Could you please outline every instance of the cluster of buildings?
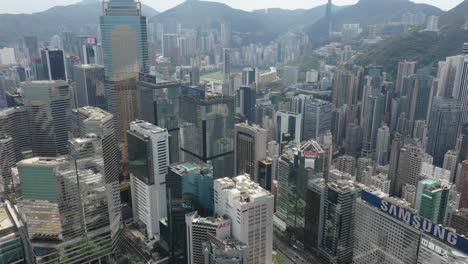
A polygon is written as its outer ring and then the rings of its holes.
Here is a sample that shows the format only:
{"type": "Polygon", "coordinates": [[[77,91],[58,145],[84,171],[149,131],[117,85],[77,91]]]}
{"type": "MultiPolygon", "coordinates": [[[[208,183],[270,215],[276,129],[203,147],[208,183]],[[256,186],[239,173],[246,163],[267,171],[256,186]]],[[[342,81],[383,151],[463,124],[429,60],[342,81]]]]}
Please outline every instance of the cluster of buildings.
{"type": "MultiPolygon", "coordinates": [[[[173,263],[273,263],[274,241],[283,241],[301,251],[308,262],[342,263],[468,263],[468,138],[468,44],[464,44],[463,53],[439,62],[436,74],[419,68],[416,61],[400,61],[395,82],[391,82],[382,67],[374,65],[364,67],[353,64],[355,52],[351,46],[332,43],[315,51],[317,55],[327,58],[337,55],[335,61],[322,61],[317,69],[304,69],[286,64],[261,74],[256,66],[260,57],[265,65],[292,61],[303,52],[309,40],[302,34],[289,34],[261,48],[254,45],[235,49],[229,22],[223,21],[220,32],[183,32],[181,25],[151,25],[148,30],[139,2],[132,0],[111,0],[104,3],[99,40],[88,36],[77,49],[71,33],[53,37],[48,48],[39,50],[37,38],[26,35],[27,66],[0,66],[0,263],[106,263],[137,258],[144,262],[173,263]],[[223,77],[219,89],[201,84],[198,69],[198,51],[217,54],[223,77]],[[151,60],[155,41],[162,41],[161,65],[180,66],[177,79],[159,72],[151,60]],[[236,73],[234,66],[252,65],[236,73]]],[[[344,30],[350,37],[361,32],[359,25],[345,25],[344,30]]],[[[1,63],[10,60],[9,51],[2,51],[1,63]]],[[[293,257],[275,247],[285,258],[293,257]]]]}

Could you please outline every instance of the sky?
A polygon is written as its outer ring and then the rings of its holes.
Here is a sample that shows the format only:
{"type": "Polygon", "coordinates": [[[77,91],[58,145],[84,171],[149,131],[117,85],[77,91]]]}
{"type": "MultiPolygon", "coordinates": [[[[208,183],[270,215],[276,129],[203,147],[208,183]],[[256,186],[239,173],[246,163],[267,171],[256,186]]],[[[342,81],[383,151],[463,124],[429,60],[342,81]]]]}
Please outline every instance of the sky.
{"type": "MultiPolygon", "coordinates": [[[[256,9],[279,7],[286,9],[295,9],[302,8],[306,9],[326,3],[328,0],[243,0],[216,0],[216,2],[223,2],[234,8],[250,11],[256,9]]],[[[0,0],[0,13],[30,13],[42,11],[57,5],[65,5],[77,3],[80,0],[0,0]]],[[[184,2],[184,0],[141,0],[141,2],[150,6],[159,11],[163,11],[171,8],[178,4],[184,2]]],[[[449,10],[464,1],[462,0],[412,0],[413,2],[430,4],[438,7],[444,10],[449,10]]],[[[355,4],[359,0],[335,0],[332,2],[336,5],[346,5],[355,4]]]]}

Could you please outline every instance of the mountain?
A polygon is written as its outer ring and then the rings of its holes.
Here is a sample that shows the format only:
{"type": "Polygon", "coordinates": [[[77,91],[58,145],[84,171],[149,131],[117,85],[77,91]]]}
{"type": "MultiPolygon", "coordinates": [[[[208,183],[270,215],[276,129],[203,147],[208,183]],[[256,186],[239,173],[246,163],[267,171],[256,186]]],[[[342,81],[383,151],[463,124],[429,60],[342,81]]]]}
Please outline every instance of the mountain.
{"type": "MultiPolygon", "coordinates": [[[[337,12],[333,17],[333,29],[339,31],[341,30],[343,24],[350,24],[357,23],[361,24],[361,27],[374,24],[383,24],[389,22],[394,22],[401,21],[403,13],[424,13],[427,15],[439,15],[443,14],[443,11],[436,7],[424,4],[417,4],[407,0],[360,0],[357,4],[349,6],[337,12]]],[[[311,39],[319,39],[324,37],[328,32],[327,21],[326,21],[324,17],[306,29],[311,39]]]]}
{"type": "MultiPolygon", "coordinates": [[[[25,35],[36,35],[43,40],[49,40],[53,35],[58,34],[64,30],[72,31],[77,34],[88,34],[92,33],[96,34],[97,29],[99,25],[99,18],[102,13],[102,5],[100,0],[85,0],[76,4],[64,6],[56,6],[44,11],[31,14],[0,14],[0,23],[1,27],[0,34],[0,45],[15,41],[25,35]]],[[[159,13],[150,7],[143,5],[142,8],[144,15],[151,17],[159,13]]]]}
{"type": "Polygon", "coordinates": [[[382,65],[391,76],[396,76],[398,62],[405,59],[418,61],[419,67],[428,67],[435,66],[438,61],[445,60],[446,57],[461,54],[463,43],[468,42],[468,30],[464,29],[467,13],[468,15],[468,0],[466,0],[459,5],[441,16],[439,20],[439,27],[442,29],[438,32],[413,31],[385,40],[374,47],[358,58],[358,63],[362,65],[375,64],[382,65]]]}
{"type": "MultiPolygon", "coordinates": [[[[313,23],[325,15],[325,6],[320,6],[310,9],[287,10],[283,9],[275,8],[263,10],[257,10],[253,12],[249,12],[232,8],[225,4],[215,2],[203,1],[192,1],[188,0],[177,6],[151,18],[150,22],[157,22],[161,23],[177,21],[184,27],[194,29],[199,28],[219,28],[220,21],[228,21],[231,25],[232,31],[243,33],[248,33],[259,40],[269,40],[275,37],[291,28],[299,28],[313,23]]],[[[341,10],[341,7],[334,6],[333,11],[341,10]]]]}

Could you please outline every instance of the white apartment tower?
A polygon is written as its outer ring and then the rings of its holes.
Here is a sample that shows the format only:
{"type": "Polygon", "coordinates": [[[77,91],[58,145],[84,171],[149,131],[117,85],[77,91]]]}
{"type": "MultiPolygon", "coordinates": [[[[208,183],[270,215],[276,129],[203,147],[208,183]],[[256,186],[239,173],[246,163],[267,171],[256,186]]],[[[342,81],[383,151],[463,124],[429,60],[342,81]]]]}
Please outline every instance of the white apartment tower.
{"type": "Polygon", "coordinates": [[[231,230],[233,238],[248,245],[249,251],[249,264],[272,264],[273,233],[274,196],[270,193],[251,180],[249,175],[241,175],[231,179],[229,178],[224,178],[216,180],[214,184],[214,195],[215,211],[217,215],[226,215],[233,220],[231,230]]]}

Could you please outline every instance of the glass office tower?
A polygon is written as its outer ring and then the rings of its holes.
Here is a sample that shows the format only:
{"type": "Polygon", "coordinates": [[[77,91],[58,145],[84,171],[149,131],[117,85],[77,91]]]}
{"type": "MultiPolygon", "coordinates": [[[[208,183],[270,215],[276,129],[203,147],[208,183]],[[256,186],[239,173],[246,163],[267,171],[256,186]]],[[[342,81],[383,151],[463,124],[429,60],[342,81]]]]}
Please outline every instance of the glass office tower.
{"type": "Polygon", "coordinates": [[[181,149],[184,161],[200,161],[212,164],[214,169],[214,178],[234,177],[234,97],[224,96],[222,94],[206,92],[195,87],[182,87],[181,108],[181,118],[183,122],[181,129],[181,149]]]}
{"type": "MultiPolygon", "coordinates": [[[[140,72],[146,72],[148,63],[148,51],[147,36],[146,17],[142,16],[141,8],[141,4],[132,0],[111,0],[103,2],[103,14],[100,19],[102,41],[106,83],[106,94],[108,107],[108,111],[112,113],[115,119],[117,132],[121,141],[126,142],[126,132],[129,127],[130,122],[137,119],[138,109],[137,111],[136,83],[140,72]]],[[[125,149],[122,149],[122,153],[125,153],[125,149]]]]}

